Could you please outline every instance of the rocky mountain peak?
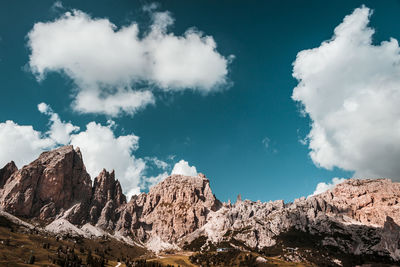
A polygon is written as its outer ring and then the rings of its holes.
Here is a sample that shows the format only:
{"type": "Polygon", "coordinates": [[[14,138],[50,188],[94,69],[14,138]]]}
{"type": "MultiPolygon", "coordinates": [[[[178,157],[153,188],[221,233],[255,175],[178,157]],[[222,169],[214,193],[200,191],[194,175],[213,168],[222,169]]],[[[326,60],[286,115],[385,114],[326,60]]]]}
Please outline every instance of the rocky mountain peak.
{"type": "Polygon", "coordinates": [[[163,203],[183,203],[190,204],[201,203],[208,207],[209,209],[214,211],[218,209],[221,205],[220,201],[216,199],[215,195],[211,191],[209,178],[208,180],[205,175],[200,173],[198,176],[194,177],[190,176],[178,175],[174,174],[168,177],[164,180],[155,186],[151,188],[149,194],[148,192],[148,197],[153,197],[156,199],[160,198],[159,203],[162,197],[163,203]]]}
{"type": "Polygon", "coordinates": [[[261,249],[277,245],[280,241],[281,235],[290,231],[319,237],[318,246],[332,246],[343,252],[357,254],[374,254],[400,261],[400,184],[387,179],[350,179],[321,194],[297,199],[292,203],[285,203],[281,200],[267,202],[244,200],[239,195],[235,203],[222,204],[211,191],[209,179],[202,173],[194,177],[181,175],[171,175],[145,193],[133,196],[128,203],[114,172],[103,169],[95,179],[92,186],[90,177],[85,168],[80,150],[71,146],[65,146],[51,151],[42,153],[38,159],[18,170],[14,163],[10,162],[0,170],[0,208],[15,215],[31,219],[39,219],[46,224],[53,220],[48,229],[58,230],[61,224],[74,231],[83,232],[77,227],[105,230],[123,240],[134,240],[142,243],[152,250],[181,247],[185,244],[199,244],[199,240],[203,242],[242,244],[248,248],[261,249]]]}
{"type": "Polygon", "coordinates": [[[91,179],[84,166],[81,154],[79,150],[74,150],[73,146],[64,146],[57,149],[42,153],[38,159],[20,169],[12,174],[0,191],[0,204],[5,210],[17,215],[27,217],[39,217],[42,219],[48,219],[53,218],[60,210],[69,208],[75,202],[86,203],[90,200],[91,192],[91,179]]]}
{"type": "Polygon", "coordinates": [[[1,169],[0,170],[0,189],[2,188],[8,179],[12,174],[18,170],[18,169],[14,161],[12,161],[8,163],[1,169]]]}
{"type": "Polygon", "coordinates": [[[115,171],[109,172],[103,169],[97,177],[95,178],[93,186],[93,200],[97,201],[103,204],[110,200],[114,200],[119,205],[126,203],[126,198],[122,191],[122,189],[119,181],[115,179],[115,171]]]}
{"type": "Polygon", "coordinates": [[[171,175],[158,184],[151,188],[149,192],[141,194],[131,199],[122,215],[118,224],[120,229],[133,229],[134,234],[140,239],[145,241],[152,237],[156,237],[168,242],[173,242],[178,239],[204,225],[210,212],[218,210],[221,206],[221,202],[214,196],[209,185],[209,180],[202,174],[195,177],[180,175],[171,175]]]}
{"type": "Polygon", "coordinates": [[[115,214],[114,210],[124,204],[126,204],[126,198],[122,191],[119,181],[115,179],[115,174],[114,169],[111,173],[103,169],[100,173],[94,180],[92,192],[91,206],[90,211],[90,221],[95,224],[98,224],[108,229],[113,223],[115,214]]]}

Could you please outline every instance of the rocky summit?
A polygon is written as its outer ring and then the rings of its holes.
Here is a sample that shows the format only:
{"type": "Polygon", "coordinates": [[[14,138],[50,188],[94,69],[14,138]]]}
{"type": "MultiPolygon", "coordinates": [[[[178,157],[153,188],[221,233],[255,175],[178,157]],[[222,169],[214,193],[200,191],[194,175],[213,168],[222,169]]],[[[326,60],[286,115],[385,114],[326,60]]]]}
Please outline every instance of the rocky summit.
{"type": "MultiPolygon", "coordinates": [[[[72,146],[66,146],[52,151],[42,153],[38,159],[18,170],[14,169],[14,172],[6,178],[0,192],[0,205],[6,211],[18,216],[29,218],[38,218],[42,220],[49,220],[53,219],[60,213],[77,203],[85,206],[89,204],[91,193],[91,180],[89,175],[86,171],[79,149],[74,150],[72,146]]],[[[85,210],[81,210],[82,214],[85,210]]]]}
{"type": "Polygon", "coordinates": [[[350,179],[321,194],[295,200],[291,203],[285,203],[281,200],[266,203],[239,199],[234,203],[221,203],[211,191],[210,182],[203,174],[193,177],[178,175],[172,175],[150,189],[149,192],[133,196],[128,202],[123,192],[116,173],[103,170],[92,181],[86,170],[80,150],[71,146],[65,146],[42,154],[36,160],[18,170],[13,161],[0,169],[0,206],[3,213],[11,214],[43,228],[43,230],[59,234],[80,235],[92,238],[107,235],[125,243],[142,245],[158,253],[164,250],[180,250],[207,251],[220,246],[267,254],[277,253],[289,261],[316,262],[315,251],[323,255],[322,265],[345,266],[351,257],[359,257],[369,259],[373,262],[384,262],[395,264],[400,262],[400,184],[387,179],[350,179]],[[295,249],[295,253],[287,253],[287,248],[295,249]]]}
{"type": "Polygon", "coordinates": [[[218,210],[221,205],[220,201],[216,199],[211,190],[209,185],[209,181],[204,175],[200,174],[196,177],[190,177],[179,175],[172,175],[152,188],[149,193],[132,197],[129,203],[124,207],[122,216],[117,223],[117,231],[123,230],[124,234],[131,233],[140,240],[144,242],[153,238],[158,238],[165,242],[171,243],[175,243],[180,239],[193,232],[206,224],[209,213],[218,210]]]}

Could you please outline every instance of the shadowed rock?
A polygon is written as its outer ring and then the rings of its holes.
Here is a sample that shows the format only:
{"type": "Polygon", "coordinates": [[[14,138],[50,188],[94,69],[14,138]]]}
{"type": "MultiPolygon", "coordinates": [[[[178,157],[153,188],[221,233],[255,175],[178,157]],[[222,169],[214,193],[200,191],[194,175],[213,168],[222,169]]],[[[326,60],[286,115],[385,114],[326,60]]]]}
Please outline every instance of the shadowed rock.
{"type": "Polygon", "coordinates": [[[118,208],[122,205],[126,204],[126,198],[122,191],[121,185],[118,180],[115,180],[115,175],[114,170],[110,173],[103,169],[101,173],[95,178],[92,193],[91,206],[89,214],[89,220],[92,224],[96,224],[102,228],[112,230],[114,226],[116,210],[118,208]]]}
{"type": "Polygon", "coordinates": [[[14,161],[12,161],[8,163],[1,169],[0,170],[0,189],[3,188],[4,184],[7,182],[8,178],[10,178],[12,174],[18,170],[17,166],[15,165],[14,161]]]}

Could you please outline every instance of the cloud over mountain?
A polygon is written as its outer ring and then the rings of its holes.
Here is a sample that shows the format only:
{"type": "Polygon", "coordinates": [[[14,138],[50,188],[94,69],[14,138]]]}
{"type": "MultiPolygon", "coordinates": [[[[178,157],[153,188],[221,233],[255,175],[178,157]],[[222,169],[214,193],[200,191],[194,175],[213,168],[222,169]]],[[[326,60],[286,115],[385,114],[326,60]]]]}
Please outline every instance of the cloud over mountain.
{"type": "Polygon", "coordinates": [[[327,183],[323,182],[318,183],[315,190],[312,195],[315,195],[320,194],[328,190],[333,188],[338,184],[345,182],[347,180],[344,178],[340,178],[334,177],[336,178],[333,178],[331,183],[327,183]]]}
{"type": "Polygon", "coordinates": [[[363,177],[388,177],[396,179],[400,177],[400,166],[398,162],[400,154],[400,52],[398,41],[392,38],[379,44],[374,44],[372,38],[375,30],[368,26],[372,11],[363,6],[354,10],[352,14],[345,17],[342,23],[335,28],[334,33],[331,39],[323,42],[319,47],[299,52],[293,66],[293,75],[299,82],[293,93],[292,98],[302,104],[303,110],[310,118],[312,123],[308,138],[311,157],[314,163],[321,167],[329,169],[336,167],[355,172],[354,176],[363,177]]]}
{"type": "MultiPolygon", "coordinates": [[[[66,122],[60,119],[59,115],[46,103],[41,103],[37,106],[39,111],[49,117],[48,131],[44,132],[38,131],[29,125],[22,126],[12,121],[7,121],[0,124],[0,168],[13,159],[19,168],[29,163],[39,156],[39,154],[47,150],[55,148],[61,145],[65,145],[70,144],[81,149],[87,170],[93,180],[100,173],[103,168],[110,170],[115,170],[116,178],[120,181],[123,191],[129,198],[133,195],[147,189],[161,181],[169,175],[167,171],[171,169],[170,164],[155,157],[138,158],[134,154],[139,147],[139,137],[132,133],[124,135],[117,136],[114,132],[116,125],[111,119],[106,126],[92,121],[87,124],[85,130],[81,129],[70,122],[66,122]],[[148,171],[152,168],[152,172],[148,171]]],[[[176,163],[171,174],[180,174],[192,176],[197,176],[197,172],[195,166],[189,166],[187,161],[182,160],[176,163]]]]}
{"type": "Polygon", "coordinates": [[[13,159],[19,168],[37,158],[43,151],[53,148],[55,144],[55,141],[49,137],[45,136],[40,132],[35,130],[31,125],[19,125],[12,121],[9,120],[0,124],[0,168],[13,159]]]}
{"type": "Polygon", "coordinates": [[[71,141],[70,143],[76,147],[80,147],[88,173],[93,177],[97,176],[104,167],[109,170],[114,169],[119,180],[125,192],[131,192],[129,195],[140,192],[139,183],[140,185],[140,180],[146,167],[144,160],[135,157],[133,153],[138,147],[139,138],[133,134],[119,136],[115,136],[110,125],[104,126],[95,122],[91,122],[86,125],[86,130],[71,136],[71,141]]]}
{"type": "Polygon", "coordinates": [[[42,102],[38,106],[38,110],[42,113],[50,116],[50,129],[47,133],[52,140],[59,144],[68,144],[70,141],[71,137],[71,133],[78,131],[80,129],[78,126],[74,126],[72,123],[68,122],[64,122],[60,119],[58,114],[54,112],[48,104],[42,102]]]}
{"type": "Polygon", "coordinates": [[[49,116],[50,123],[50,128],[46,138],[52,140],[53,142],[61,145],[70,144],[80,148],[83,154],[84,160],[88,173],[91,175],[92,179],[98,175],[104,167],[109,170],[114,169],[121,184],[124,190],[132,194],[140,192],[139,184],[144,172],[146,165],[144,160],[134,156],[133,153],[139,146],[139,137],[133,134],[115,136],[112,128],[115,124],[111,123],[105,126],[95,122],[89,122],[86,126],[86,130],[78,132],[80,128],[73,125],[69,122],[65,122],[60,119],[58,114],[53,111],[50,106],[45,103],[41,103],[37,106],[39,111],[49,116]]]}
{"type": "Polygon", "coordinates": [[[190,166],[188,162],[184,160],[180,160],[179,162],[175,164],[171,174],[178,174],[188,176],[197,176],[198,174],[195,166],[190,166]]]}
{"type": "Polygon", "coordinates": [[[187,30],[181,37],[168,32],[168,27],[173,24],[174,20],[169,12],[156,12],[148,10],[152,18],[152,24],[148,32],[141,38],[138,24],[134,23],[119,28],[106,18],[94,18],[84,12],[77,10],[67,12],[57,19],[50,22],[38,22],[28,34],[28,46],[31,51],[29,62],[30,69],[36,76],[38,80],[43,80],[48,72],[61,72],[73,80],[78,90],[74,91],[73,108],[79,112],[88,113],[101,113],[116,117],[122,113],[133,114],[148,105],[156,103],[151,88],[157,88],[163,91],[179,91],[188,89],[206,93],[216,90],[227,82],[229,59],[221,55],[216,49],[217,45],[212,36],[204,36],[202,32],[192,29],[187,30]]]}

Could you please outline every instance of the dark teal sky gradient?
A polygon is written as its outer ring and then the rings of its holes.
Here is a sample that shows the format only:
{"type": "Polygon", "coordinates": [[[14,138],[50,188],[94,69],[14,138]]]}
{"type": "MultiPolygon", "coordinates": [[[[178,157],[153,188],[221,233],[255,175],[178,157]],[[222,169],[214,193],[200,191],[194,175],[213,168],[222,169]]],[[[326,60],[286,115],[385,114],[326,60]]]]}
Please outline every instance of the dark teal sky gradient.
{"type": "MultiPolygon", "coordinates": [[[[292,63],[299,51],[315,47],[332,36],[333,30],[352,10],[364,4],[374,10],[370,25],[376,30],[375,41],[379,42],[393,37],[400,40],[400,1],[253,1],[206,1],[162,1],[160,11],[169,10],[175,19],[175,23],[170,30],[178,36],[190,27],[195,27],[216,40],[218,52],[225,56],[236,55],[230,67],[229,79],[233,86],[205,96],[188,91],[175,94],[157,94],[157,105],[148,107],[133,116],[125,116],[114,119],[118,125],[116,134],[134,133],[140,137],[139,150],[134,154],[138,157],[153,156],[165,160],[171,155],[176,155],[176,160],[185,159],[210,178],[213,191],[220,200],[235,199],[240,192],[243,198],[263,201],[281,199],[288,201],[311,194],[318,182],[328,182],[334,177],[349,177],[352,173],[339,170],[329,171],[316,167],[308,155],[309,149],[298,141],[309,132],[309,119],[301,116],[298,105],[291,100],[292,89],[298,84],[292,77],[292,63]],[[270,148],[266,148],[261,141],[267,136],[271,141],[270,148]]],[[[105,124],[108,118],[101,115],[83,115],[72,111],[70,94],[74,87],[70,79],[57,73],[50,73],[44,81],[38,83],[35,78],[25,67],[29,58],[26,35],[36,22],[53,20],[61,14],[50,11],[54,1],[1,1],[0,2],[0,122],[11,120],[24,125],[33,125],[36,130],[47,130],[48,118],[37,111],[37,103],[46,102],[58,113],[63,120],[70,121],[84,129],[87,123],[94,120],[105,124]]],[[[140,10],[147,1],[98,0],[94,1],[63,1],[64,7],[82,10],[94,17],[106,17],[119,27],[137,21],[145,31],[150,22],[148,16],[140,10]]]]}

